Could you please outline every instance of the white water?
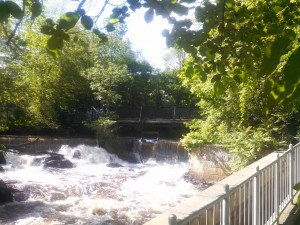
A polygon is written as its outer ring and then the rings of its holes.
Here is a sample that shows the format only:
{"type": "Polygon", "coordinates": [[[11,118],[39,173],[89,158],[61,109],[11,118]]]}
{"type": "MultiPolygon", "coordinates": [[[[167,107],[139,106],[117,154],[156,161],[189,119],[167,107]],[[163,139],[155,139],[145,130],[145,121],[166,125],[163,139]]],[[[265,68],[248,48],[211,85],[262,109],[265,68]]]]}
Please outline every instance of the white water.
{"type": "Polygon", "coordinates": [[[0,179],[6,181],[16,181],[14,187],[23,191],[22,196],[26,196],[26,201],[15,202],[0,206],[0,224],[16,224],[21,225],[30,224],[72,224],[127,225],[141,225],[166,210],[178,204],[198,192],[197,188],[184,180],[183,176],[188,170],[187,164],[180,163],[176,164],[158,163],[151,159],[145,164],[130,164],[121,160],[116,156],[108,153],[101,148],[80,145],[74,148],[63,145],[59,152],[76,164],[76,168],[68,169],[43,168],[40,162],[44,156],[37,157],[12,154],[7,155],[8,165],[4,166],[5,172],[0,174],[0,179]],[[74,150],[79,150],[82,158],[78,159],[72,158],[74,150]],[[123,167],[111,168],[106,165],[111,162],[119,164],[123,167]]]}

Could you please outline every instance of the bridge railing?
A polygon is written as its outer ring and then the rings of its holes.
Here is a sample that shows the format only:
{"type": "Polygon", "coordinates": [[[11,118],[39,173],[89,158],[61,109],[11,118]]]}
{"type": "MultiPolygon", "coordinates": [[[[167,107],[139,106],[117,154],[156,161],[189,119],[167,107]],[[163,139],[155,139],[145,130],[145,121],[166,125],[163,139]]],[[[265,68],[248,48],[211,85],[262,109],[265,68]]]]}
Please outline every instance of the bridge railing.
{"type": "Polygon", "coordinates": [[[172,106],[171,106],[141,106],[143,107],[131,109],[133,108],[124,108],[117,110],[117,114],[118,114],[120,119],[127,118],[138,118],[142,120],[143,119],[189,119],[198,118],[199,116],[199,108],[195,107],[172,106]]]}
{"type": "Polygon", "coordinates": [[[300,144],[293,146],[291,144],[287,151],[276,153],[272,153],[247,167],[237,172],[198,194],[190,199],[160,216],[146,223],[145,225],[152,225],[156,224],[165,225],[270,225],[279,223],[279,218],[285,208],[293,199],[297,192],[293,190],[293,185],[300,181],[300,144]]]}

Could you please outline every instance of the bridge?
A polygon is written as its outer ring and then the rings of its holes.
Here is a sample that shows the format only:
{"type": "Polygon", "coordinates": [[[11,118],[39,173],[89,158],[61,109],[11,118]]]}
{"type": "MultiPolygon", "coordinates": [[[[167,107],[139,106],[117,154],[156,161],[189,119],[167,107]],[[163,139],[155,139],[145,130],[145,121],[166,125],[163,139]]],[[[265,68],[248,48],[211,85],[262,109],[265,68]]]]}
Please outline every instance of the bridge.
{"type": "Polygon", "coordinates": [[[294,225],[299,225],[300,217],[299,207],[295,205],[298,193],[293,189],[294,185],[300,182],[300,143],[294,146],[290,145],[286,151],[274,152],[261,159],[208,188],[193,197],[144,224],[145,225],[244,225],[271,225],[275,224],[294,225]]]}
{"type": "Polygon", "coordinates": [[[122,124],[135,124],[139,123],[154,124],[170,124],[177,123],[181,124],[194,118],[199,118],[199,108],[195,107],[163,106],[142,106],[139,108],[132,109],[130,108],[124,108],[117,110],[116,114],[118,115],[117,123],[122,124]]]}
{"type": "Polygon", "coordinates": [[[185,127],[184,123],[191,120],[195,118],[199,118],[199,108],[195,107],[184,107],[174,106],[170,107],[164,106],[143,106],[137,109],[123,108],[117,111],[116,114],[118,115],[117,124],[120,130],[125,129],[128,133],[129,128],[138,135],[142,135],[147,133],[156,136],[178,132],[177,136],[180,136],[181,130],[186,128],[185,127]]]}

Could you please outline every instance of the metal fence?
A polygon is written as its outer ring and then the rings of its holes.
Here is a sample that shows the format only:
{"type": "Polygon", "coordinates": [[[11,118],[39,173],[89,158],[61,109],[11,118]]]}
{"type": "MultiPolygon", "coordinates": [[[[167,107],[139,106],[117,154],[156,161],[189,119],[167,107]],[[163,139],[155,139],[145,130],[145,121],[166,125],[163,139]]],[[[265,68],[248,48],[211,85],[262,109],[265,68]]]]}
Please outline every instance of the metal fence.
{"type": "Polygon", "coordinates": [[[145,119],[190,119],[199,118],[199,108],[195,107],[170,106],[141,106],[143,107],[131,109],[133,108],[124,108],[124,107],[116,111],[120,119],[129,118],[139,118],[140,120],[145,119]]]}
{"type": "Polygon", "coordinates": [[[171,214],[168,219],[168,225],[270,225],[279,223],[279,218],[285,208],[293,199],[297,192],[293,190],[293,185],[300,181],[300,143],[294,146],[290,145],[289,150],[278,153],[271,153],[269,158],[268,163],[255,163],[251,165],[255,168],[253,172],[243,178],[235,185],[231,186],[225,183],[223,194],[217,195],[206,204],[195,210],[185,216],[180,215],[178,219],[175,214],[171,214]]]}

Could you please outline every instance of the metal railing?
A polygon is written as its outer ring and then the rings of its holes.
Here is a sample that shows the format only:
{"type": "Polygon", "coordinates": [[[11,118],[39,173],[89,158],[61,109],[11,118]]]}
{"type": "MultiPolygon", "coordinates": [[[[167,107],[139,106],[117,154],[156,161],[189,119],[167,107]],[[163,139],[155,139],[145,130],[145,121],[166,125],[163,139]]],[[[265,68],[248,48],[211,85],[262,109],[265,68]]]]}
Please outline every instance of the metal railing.
{"type": "Polygon", "coordinates": [[[279,223],[279,218],[285,208],[293,199],[297,192],[293,190],[293,185],[300,181],[300,143],[294,146],[290,145],[288,150],[280,153],[273,153],[262,159],[243,169],[244,174],[250,174],[247,176],[240,176],[241,178],[239,182],[233,185],[225,184],[223,193],[212,197],[206,204],[199,204],[200,208],[196,209],[192,212],[179,215],[179,219],[174,213],[169,216],[168,221],[168,225],[270,225],[279,223]]]}
{"type": "Polygon", "coordinates": [[[198,107],[193,107],[173,106],[142,106],[139,108],[124,108],[124,107],[116,111],[120,119],[129,118],[139,118],[140,120],[147,119],[158,119],[156,118],[165,119],[190,119],[199,118],[199,111],[200,111],[198,107]]]}

